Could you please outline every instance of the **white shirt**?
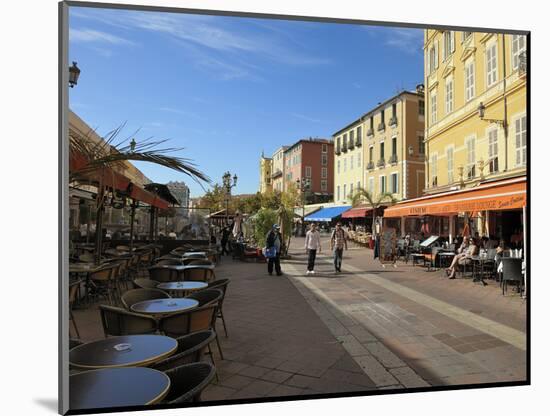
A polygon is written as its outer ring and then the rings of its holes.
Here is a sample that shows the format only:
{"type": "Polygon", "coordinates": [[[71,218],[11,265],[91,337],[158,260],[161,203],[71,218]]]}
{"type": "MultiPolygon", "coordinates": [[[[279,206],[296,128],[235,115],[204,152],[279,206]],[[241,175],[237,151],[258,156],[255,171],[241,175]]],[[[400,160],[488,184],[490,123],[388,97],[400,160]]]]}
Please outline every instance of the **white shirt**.
{"type": "Polygon", "coordinates": [[[321,246],[320,235],[318,231],[313,231],[309,230],[306,234],[305,244],[305,248],[307,249],[314,250],[320,250],[321,246]]]}

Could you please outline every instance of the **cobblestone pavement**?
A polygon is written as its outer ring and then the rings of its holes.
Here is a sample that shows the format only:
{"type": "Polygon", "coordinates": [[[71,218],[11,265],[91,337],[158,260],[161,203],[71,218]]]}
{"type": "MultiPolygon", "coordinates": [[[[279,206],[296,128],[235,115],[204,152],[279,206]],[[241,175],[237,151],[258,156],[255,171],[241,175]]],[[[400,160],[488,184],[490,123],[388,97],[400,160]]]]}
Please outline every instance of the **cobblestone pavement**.
{"type": "MultiPolygon", "coordinates": [[[[379,262],[372,260],[372,251],[362,248],[350,248],[345,254],[342,273],[334,274],[329,251],[319,254],[315,275],[305,276],[306,258],[302,239],[294,239],[291,248],[292,259],[282,262],[284,276],[268,276],[265,264],[233,261],[227,256],[216,269],[217,277],[231,279],[224,306],[229,336],[224,337],[222,325],[217,326],[225,360],[221,360],[214,346],[214,358],[219,378],[204,391],[203,400],[223,400],[346,392],[361,392],[374,390],[524,380],[526,375],[525,332],[525,302],[512,292],[504,298],[497,284],[491,282],[485,287],[473,284],[469,279],[447,280],[439,272],[428,272],[423,268],[399,263],[397,268],[380,266],[379,262]]],[[[103,337],[97,306],[74,312],[83,340],[87,341],[103,337]]],[[[328,249],[328,241],[323,238],[324,247],[328,249]]]]}

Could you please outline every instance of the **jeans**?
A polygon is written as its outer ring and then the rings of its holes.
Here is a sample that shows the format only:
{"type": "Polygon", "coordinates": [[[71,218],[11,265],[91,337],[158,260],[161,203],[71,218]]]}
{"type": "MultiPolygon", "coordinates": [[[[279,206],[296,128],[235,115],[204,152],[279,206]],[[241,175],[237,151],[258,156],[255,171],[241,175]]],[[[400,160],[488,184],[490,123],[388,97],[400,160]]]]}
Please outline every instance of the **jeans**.
{"type": "Polygon", "coordinates": [[[307,270],[310,271],[314,270],[316,255],[316,250],[314,249],[309,249],[308,252],[308,263],[307,270]]]}
{"type": "Polygon", "coordinates": [[[275,266],[275,270],[277,275],[283,274],[282,273],[280,263],[280,255],[281,254],[277,253],[276,257],[268,259],[268,273],[272,275],[273,270],[273,266],[275,266]]]}
{"type": "Polygon", "coordinates": [[[343,254],[343,248],[335,248],[334,251],[334,266],[337,271],[340,271],[341,267],[342,260],[343,254]]]}

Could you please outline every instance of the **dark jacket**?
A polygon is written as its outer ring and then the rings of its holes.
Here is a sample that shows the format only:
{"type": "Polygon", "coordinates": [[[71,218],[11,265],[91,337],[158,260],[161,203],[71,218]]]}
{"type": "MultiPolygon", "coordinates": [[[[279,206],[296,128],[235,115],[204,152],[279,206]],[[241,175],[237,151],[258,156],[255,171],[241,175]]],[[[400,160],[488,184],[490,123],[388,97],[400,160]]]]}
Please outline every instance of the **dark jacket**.
{"type": "Polygon", "coordinates": [[[267,235],[266,242],[266,247],[269,248],[273,247],[275,244],[276,238],[280,238],[279,239],[280,244],[282,244],[281,236],[280,232],[278,232],[272,229],[269,232],[267,235]]]}

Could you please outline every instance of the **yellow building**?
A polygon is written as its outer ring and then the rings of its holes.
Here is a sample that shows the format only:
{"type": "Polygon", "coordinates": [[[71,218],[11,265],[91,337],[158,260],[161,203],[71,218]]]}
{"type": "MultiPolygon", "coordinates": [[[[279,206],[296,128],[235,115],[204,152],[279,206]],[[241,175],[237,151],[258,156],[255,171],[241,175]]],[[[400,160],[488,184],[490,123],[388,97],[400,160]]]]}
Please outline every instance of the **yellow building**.
{"type": "Polygon", "coordinates": [[[272,159],[264,156],[263,151],[260,160],[260,183],[259,192],[264,193],[272,190],[272,159]]]}
{"type": "Polygon", "coordinates": [[[474,185],[483,179],[495,179],[525,174],[527,150],[526,77],[525,64],[526,36],[506,34],[425,30],[425,75],[427,120],[426,125],[426,145],[428,160],[426,167],[426,193],[430,194],[474,185]],[[484,115],[480,118],[480,106],[484,115]]]}
{"type": "Polygon", "coordinates": [[[403,91],[382,103],[333,135],[335,146],[335,202],[349,203],[349,198],[359,186],[369,191],[375,196],[387,192],[392,193],[397,200],[407,199],[421,195],[424,181],[424,99],[421,85],[418,92],[403,91]]]}
{"type": "Polygon", "coordinates": [[[272,156],[272,190],[282,192],[286,190],[285,187],[285,152],[288,148],[288,146],[283,146],[278,149],[275,152],[272,156]]]}
{"type": "Polygon", "coordinates": [[[527,107],[526,80],[527,39],[525,35],[512,34],[446,31],[430,29],[425,31],[424,51],[425,55],[426,160],[426,182],[423,197],[393,206],[385,211],[384,216],[389,219],[401,218],[401,230],[403,234],[435,234],[452,236],[477,233],[496,239],[504,239],[507,243],[519,246],[526,219],[527,107]]]}

